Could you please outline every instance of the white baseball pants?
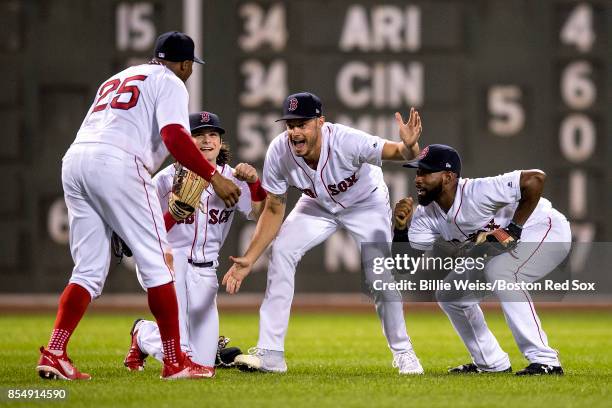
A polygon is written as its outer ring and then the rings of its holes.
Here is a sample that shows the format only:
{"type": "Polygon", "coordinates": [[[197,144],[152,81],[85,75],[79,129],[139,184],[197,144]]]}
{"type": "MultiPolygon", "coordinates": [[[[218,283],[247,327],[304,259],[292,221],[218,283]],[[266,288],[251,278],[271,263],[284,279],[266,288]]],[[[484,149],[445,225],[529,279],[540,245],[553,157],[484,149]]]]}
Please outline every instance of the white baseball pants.
{"type": "Polygon", "coordinates": [[[70,281],[84,287],[94,299],[101,294],[109,270],[110,258],[110,237],[113,230],[123,239],[132,250],[145,287],[155,287],[173,281],[171,250],[167,242],[163,217],[157,195],[149,173],[137,157],[111,145],[96,143],[73,144],[64,157],[62,165],[62,181],[69,219],[69,237],[71,254],[75,264],[70,281]]]}
{"type": "MultiPolygon", "coordinates": [[[[497,256],[486,264],[485,273],[488,281],[500,279],[510,282],[533,282],[547,275],[568,256],[571,244],[571,233],[569,223],[562,214],[554,211],[552,216],[543,222],[523,229],[521,240],[513,254],[508,253],[497,256]]],[[[481,369],[487,371],[500,371],[510,367],[509,355],[502,350],[497,340],[487,325],[477,299],[462,301],[438,302],[448,316],[452,324],[466,346],[475,364],[481,369]]],[[[521,352],[531,362],[559,366],[558,352],[549,346],[547,338],[528,291],[497,293],[506,321],[521,352]]]]}
{"type": "MultiPolygon", "coordinates": [[[[391,242],[391,211],[386,188],[379,188],[366,202],[354,205],[334,215],[318,205],[315,200],[302,196],[282,225],[278,235],[273,244],[267,279],[267,286],[264,299],[260,309],[260,321],[258,347],[269,350],[284,351],[284,344],[289,322],[290,312],[294,291],[296,265],[307,251],[324,241],[338,229],[345,228],[359,244],[363,242],[391,242]]],[[[413,349],[406,329],[401,301],[384,301],[380,298],[375,298],[375,307],[382,324],[383,333],[393,354],[413,349]]]]}
{"type": "MultiPolygon", "coordinates": [[[[218,281],[215,267],[205,268],[195,267],[187,262],[189,249],[174,249],[175,257],[174,261],[176,277],[175,283],[179,308],[179,322],[181,342],[181,349],[191,355],[193,361],[199,364],[207,366],[214,366],[217,349],[219,330],[219,320],[216,301],[218,289],[218,281]]],[[[153,320],[142,323],[138,331],[137,340],[142,351],[154,357],[160,361],[163,359],[161,338],[157,324],[153,320]]]]}

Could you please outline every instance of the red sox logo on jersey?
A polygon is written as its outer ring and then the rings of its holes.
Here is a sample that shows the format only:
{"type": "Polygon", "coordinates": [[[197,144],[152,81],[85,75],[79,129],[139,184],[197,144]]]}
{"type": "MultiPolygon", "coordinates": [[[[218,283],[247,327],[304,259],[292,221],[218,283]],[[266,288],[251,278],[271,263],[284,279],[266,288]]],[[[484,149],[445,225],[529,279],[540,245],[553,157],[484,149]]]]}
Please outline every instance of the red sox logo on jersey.
{"type": "Polygon", "coordinates": [[[208,223],[211,224],[220,224],[228,222],[231,214],[233,213],[233,210],[228,210],[222,209],[224,210],[214,209],[214,208],[209,210],[209,219],[208,223]]]}
{"type": "Polygon", "coordinates": [[[489,221],[489,222],[485,227],[487,230],[492,231],[496,229],[500,228],[500,225],[495,223],[495,219],[494,218],[489,221]]]}
{"type": "Polygon", "coordinates": [[[209,122],[210,118],[210,116],[208,112],[201,112],[201,122],[205,123],[209,122]]]}
{"type": "Polygon", "coordinates": [[[317,197],[316,193],[311,190],[312,189],[306,188],[302,189],[298,188],[301,192],[312,198],[316,198],[317,197]]]}
{"type": "Polygon", "coordinates": [[[298,105],[298,100],[294,97],[293,97],[289,99],[289,102],[288,111],[294,111],[297,109],[298,105]]]}
{"type": "Polygon", "coordinates": [[[493,231],[501,227],[500,226],[500,225],[495,223],[495,219],[494,218],[490,220],[488,224],[483,227],[483,229],[479,229],[479,230],[473,233],[468,236],[467,241],[474,241],[479,234],[483,232],[488,232],[493,231]]]}
{"type": "Polygon", "coordinates": [[[352,175],[346,178],[340,182],[336,184],[328,184],[327,186],[329,193],[333,196],[337,195],[346,191],[355,184],[358,180],[357,173],[353,173],[352,175]]]}
{"type": "Polygon", "coordinates": [[[190,214],[186,219],[177,221],[177,224],[193,224],[195,220],[195,216],[194,214],[190,214]]]}

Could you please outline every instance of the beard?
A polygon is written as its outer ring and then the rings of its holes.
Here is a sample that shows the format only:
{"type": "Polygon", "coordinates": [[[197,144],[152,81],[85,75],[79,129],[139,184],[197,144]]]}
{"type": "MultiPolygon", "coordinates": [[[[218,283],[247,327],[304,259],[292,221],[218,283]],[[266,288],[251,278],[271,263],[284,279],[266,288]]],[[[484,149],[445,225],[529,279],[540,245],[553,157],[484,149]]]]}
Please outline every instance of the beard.
{"type": "Polygon", "coordinates": [[[428,190],[425,194],[421,196],[417,196],[417,200],[420,205],[425,206],[429,205],[429,204],[437,199],[440,195],[442,191],[442,185],[441,183],[434,187],[430,190],[428,190]]]}

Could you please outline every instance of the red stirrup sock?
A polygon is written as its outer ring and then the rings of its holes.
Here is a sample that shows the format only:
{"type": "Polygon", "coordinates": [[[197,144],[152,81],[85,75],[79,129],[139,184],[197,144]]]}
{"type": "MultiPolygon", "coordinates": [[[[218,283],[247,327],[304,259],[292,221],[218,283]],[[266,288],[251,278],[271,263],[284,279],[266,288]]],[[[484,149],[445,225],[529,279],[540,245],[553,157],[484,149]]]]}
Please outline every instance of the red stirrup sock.
{"type": "Polygon", "coordinates": [[[55,354],[63,354],[66,350],[69,339],[83,316],[91,300],[91,296],[87,290],[78,284],[70,283],[65,288],[59,300],[58,310],[54,326],[47,348],[55,354]]]}
{"type": "Polygon", "coordinates": [[[151,312],[155,316],[160,332],[163,348],[164,360],[172,364],[176,364],[181,362],[181,355],[178,316],[178,306],[175,289],[174,282],[170,282],[163,285],[151,288],[148,288],[148,302],[151,312]]]}

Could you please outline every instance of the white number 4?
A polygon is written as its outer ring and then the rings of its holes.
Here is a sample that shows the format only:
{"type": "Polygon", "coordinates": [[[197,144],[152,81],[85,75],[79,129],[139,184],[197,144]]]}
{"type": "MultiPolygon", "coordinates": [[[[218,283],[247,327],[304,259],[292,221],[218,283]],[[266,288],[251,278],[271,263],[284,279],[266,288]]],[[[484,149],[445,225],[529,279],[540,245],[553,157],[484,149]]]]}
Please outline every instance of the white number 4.
{"type": "Polygon", "coordinates": [[[585,3],[581,3],[572,10],[561,30],[560,35],[561,43],[569,45],[575,45],[578,50],[582,52],[586,52],[590,50],[596,38],[593,28],[592,9],[590,5],[585,3]]]}

